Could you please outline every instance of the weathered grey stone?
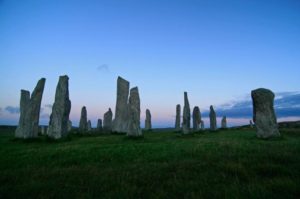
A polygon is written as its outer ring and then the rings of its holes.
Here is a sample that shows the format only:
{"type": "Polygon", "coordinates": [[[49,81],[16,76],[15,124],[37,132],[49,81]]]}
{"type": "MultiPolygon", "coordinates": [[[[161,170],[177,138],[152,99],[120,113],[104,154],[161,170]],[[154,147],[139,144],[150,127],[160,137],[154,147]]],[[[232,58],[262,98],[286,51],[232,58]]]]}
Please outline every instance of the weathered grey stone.
{"type": "Polygon", "coordinates": [[[175,129],[176,131],[180,131],[181,130],[180,126],[181,114],[181,108],[180,104],[177,104],[176,109],[176,114],[175,129]]]}
{"type": "Polygon", "coordinates": [[[183,121],[182,126],[183,134],[186,134],[190,133],[190,122],[191,116],[190,111],[190,107],[188,99],[187,92],[184,92],[184,99],[183,116],[183,121]]]}
{"type": "Polygon", "coordinates": [[[227,128],[227,121],[226,116],[223,116],[222,120],[221,121],[221,128],[227,128]]]}
{"type": "Polygon", "coordinates": [[[115,113],[115,117],[113,122],[112,131],[116,132],[121,133],[127,132],[128,124],[128,104],[129,86],[129,82],[126,80],[120,77],[118,77],[117,82],[117,96],[115,113]]]}
{"type": "Polygon", "coordinates": [[[252,120],[249,121],[250,127],[251,128],[253,128],[253,124],[252,120]]]}
{"type": "Polygon", "coordinates": [[[97,131],[102,131],[102,120],[100,119],[98,119],[97,124],[97,131]]]}
{"type": "Polygon", "coordinates": [[[83,106],[81,112],[81,114],[79,126],[79,130],[82,134],[83,133],[87,132],[87,111],[85,106],[83,106]]]}
{"type": "Polygon", "coordinates": [[[193,129],[194,131],[198,131],[199,130],[199,126],[201,122],[201,119],[200,110],[198,106],[195,106],[193,110],[193,129]]]}
{"type": "Polygon", "coordinates": [[[90,132],[92,131],[91,121],[89,120],[88,119],[87,126],[87,131],[90,132]]]}
{"type": "Polygon", "coordinates": [[[38,137],[39,125],[39,121],[41,102],[45,84],[46,79],[45,78],[41,78],[38,82],[33,92],[32,93],[30,99],[29,96],[30,92],[22,90],[21,92],[20,109],[20,116],[19,125],[16,131],[16,137],[28,139],[26,138],[33,138],[38,137]]]}
{"type": "Polygon", "coordinates": [[[72,121],[70,119],[68,122],[68,132],[72,131],[72,121]]]}
{"type": "Polygon", "coordinates": [[[138,136],[142,136],[142,132],[140,126],[140,101],[138,87],[135,87],[130,90],[129,105],[128,103],[129,123],[127,132],[127,136],[138,137],[138,136]]]}
{"type": "Polygon", "coordinates": [[[45,132],[46,128],[45,126],[40,126],[40,131],[41,135],[45,135],[46,134],[46,130],[45,132]]]}
{"type": "Polygon", "coordinates": [[[18,138],[24,138],[24,130],[26,126],[26,122],[25,118],[26,112],[28,108],[30,100],[30,92],[25,90],[21,90],[20,105],[20,114],[19,123],[17,128],[15,132],[15,137],[18,138]]]}
{"type": "Polygon", "coordinates": [[[151,114],[149,109],[147,109],[146,112],[145,126],[145,130],[151,130],[152,129],[151,118],[151,114]]]}
{"type": "Polygon", "coordinates": [[[214,131],[217,130],[216,114],[213,108],[213,106],[210,106],[210,115],[209,113],[210,121],[210,130],[214,131]]]}
{"type": "Polygon", "coordinates": [[[103,121],[103,128],[105,132],[109,132],[112,131],[112,119],[113,115],[111,110],[109,107],[109,110],[104,114],[103,121]]]}
{"type": "Polygon", "coordinates": [[[205,129],[204,122],[202,119],[200,123],[201,129],[202,130],[204,130],[205,129]]]}
{"type": "Polygon", "coordinates": [[[49,127],[47,132],[48,136],[55,139],[59,139],[68,135],[68,128],[69,116],[71,109],[71,102],[69,98],[69,90],[68,81],[69,79],[67,75],[59,77],[59,81],[56,88],[55,101],[52,107],[52,112],[50,118],[49,127]]]}
{"type": "Polygon", "coordinates": [[[278,129],[277,121],[274,109],[274,97],[275,97],[274,93],[270,90],[262,88],[258,88],[260,89],[252,90],[251,95],[253,103],[253,120],[256,126],[257,136],[257,137],[262,138],[279,137],[280,133],[278,129]]]}

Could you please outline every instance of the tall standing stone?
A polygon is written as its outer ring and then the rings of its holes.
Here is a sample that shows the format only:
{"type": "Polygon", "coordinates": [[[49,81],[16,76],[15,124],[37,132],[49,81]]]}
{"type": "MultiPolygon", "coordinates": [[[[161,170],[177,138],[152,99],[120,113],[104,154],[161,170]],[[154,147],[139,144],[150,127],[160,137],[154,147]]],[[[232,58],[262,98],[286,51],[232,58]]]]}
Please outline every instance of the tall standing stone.
{"type": "Polygon", "coordinates": [[[145,130],[151,130],[152,129],[151,118],[151,114],[149,109],[147,109],[146,112],[145,126],[145,130]]]}
{"type": "Polygon", "coordinates": [[[69,79],[67,75],[63,76],[61,76],[60,75],[58,84],[56,88],[55,101],[52,107],[52,112],[50,118],[49,126],[47,135],[55,139],[59,139],[68,135],[68,128],[69,116],[71,109],[71,102],[69,98],[69,86],[68,81],[69,79]]]}
{"type": "Polygon", "coordinates": [[[277,120],[274,109],[274,97],[275,97],[274,93],[270,90],[264,88],[261,88],[251,91],[251,95],[253,103],[253,120],[256,126],[257,133],[257,137],[262,138],[279,137],[280,133],[278,129],[277,120]]]}
{"type": "Polygon", "coordinates": [[[81,114],[79,126],[79,131],[82,133],[87,132],[87,111],[85,106],[83,106],[81,112],[81,114]]]}
{"type": "Polygon", "coordinates": [[[204,122],[202,119],[200,123],[201,129],[202,130],[204,130],[205,129],[204,122]]]}
{"type": "Polygon", "coordinates": [[[226,116],[223,116],[222,120],[221,121],[221,128],[227,128],[227,121],[226,116]]]}
{"type": "Polygon", "coordinates": [[[30,92],[25,90],[21,90],[20,105],[20,114],[19,123],[17,128],[15,132],[15,137],[18,138],[24,138],[24,133],[26,125],[26,122],[25,118],[26,112],[28,108],[30,100],[30,92]]]}
{"type": "Polygon", "coordinates": [[[181,108],[180,104],[177,104],[176,109],[176,114],[175,129],[176,131],[180,131],[181,130],[180,126],[181,114],[181,108]]]}
{"type": "Polygon", "coordinates": [[[188,99],[187,92],[184,92],[184,99],[183,116],[183,121],[182,126],[183,130],[183,134],[188,134],[190,131],[190,122],[191,116],[190,111],[190,107],[188,99]]]}
{"type": "Polygon", "coordinates": [[[88,119],[87,126],[87,131],[90,132],[92,131],[91,121],[89,120],[88,119]]]}
{"type": "Polygon", "coordinates": [[[142,132],[140,126],[140,101],[138,87],[135,87],[130,90],[129,104],[128,107],[129,119],[129,123],[127,132],[127,136],[131,136],[135,137],[142,136],[142,132]]]}
{"type": "Polygon", "coordinates": [[[103,127],[104,131],[108,132],[112,131],[112,119],[113,115],[111,110],[109,107],[109,110],[104,114],[103,119],[103,127]]]}
{"type": "Polygon", "coordinates": [[[201,122],[201,119],[200,110],[198,106],[195,106],[193,110],[193,129],[194,131],[198,131],[199,130],[199,126],[201,122]]]}
{"type": "Polygon", "coordinates": [[[102,120],[100,119],[98,119],[97,124],[97,131],[102,131],[102,120]]]}
{"type": "Polygon", "coordinates": [[[28,91],[22,90],[21,90],[20,111],[20,116],[19,125],[15,133],[16,133],[16,137],[28,139],[26,138],[33,138],[38,137],[39,125],[39,118],[40,114],[41,102],[45,84],[46,79],[45,78],[41,78],[38,82],[33,92],[32,91],[31,97],[29,97],[30,93],[28,91]]]}
{"type": "Polygon", "coordinates": [[[126,80],[120,77],[118,77],[117,82],[117,96],[115,113],[115,117],[113,122],[112,131],[121,133],[123,132],[127,132],[128,124],[128,106],[129,86],[129,82],[126,80]]]}
{"type": "Polygon", "coordinates": [[[214,110],[213,106],[210,106],[210,111],[209,115],[210,119],[210,130],[214,131],[217,130],[216,114],[214,110]]]}

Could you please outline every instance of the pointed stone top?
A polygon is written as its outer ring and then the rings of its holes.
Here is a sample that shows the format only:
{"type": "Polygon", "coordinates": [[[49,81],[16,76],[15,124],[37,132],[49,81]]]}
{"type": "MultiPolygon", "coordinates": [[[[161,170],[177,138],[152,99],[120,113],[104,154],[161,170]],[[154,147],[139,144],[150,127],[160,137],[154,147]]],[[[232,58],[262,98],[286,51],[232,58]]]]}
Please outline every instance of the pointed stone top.
{"type": "Polygon", "coordinates": [[[214,109],[212,105],[210,106],[210,110],[213,110],[214,109]]]}
{"type": "Polygon", "coordinates": [[[86,109],[85,105],[84,107],[83,105],[82,109],[86,109]]]}
{"type": "Polygon", "coordinates": [[[111,111],[111,108],[109,108],[109,111],[111,111]]]}

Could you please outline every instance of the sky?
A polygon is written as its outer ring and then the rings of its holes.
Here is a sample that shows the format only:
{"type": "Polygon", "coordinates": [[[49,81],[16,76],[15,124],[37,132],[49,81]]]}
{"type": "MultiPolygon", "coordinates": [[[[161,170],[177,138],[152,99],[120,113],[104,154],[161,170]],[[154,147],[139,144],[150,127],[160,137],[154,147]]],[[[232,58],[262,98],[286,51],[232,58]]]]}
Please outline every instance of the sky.
{"type": "MultiPolygon", "coordinates": [[[[87,107],[88,117],[94,127],[98,118],[102,118],[109,107],[114,112],[116,100],[116,87],[117,77],[121,76],[130,82],[130,87],[138,86],[141,100],[141,126],[144,126],[145,112],[147,108],[151,110],[153,127],[165,127],[174,126],[175,120],[176,104],[183,104],[183,92],[187,90],[191,109],[198,105],[205,118],[210,105],[214,106],[217,112],[218,120],[226,114],[229,125],[247,124],[252,116],[252,111],[250,94],[251,90],[262,87],[270,89],[276,94],[275,109],[279,120],[300,120],[300,101],[299,96],[300,86],[300,0],[172,0],[21,0],[0,0],[0,67],[1,71],[0,86],[0,124],[18,124],[19,114],[20,88],[32,92],[38,80],[43,77],[47,78],[42,102],[40,123],[44,125],[48,123],[55,94],[55,89],[60,75],[68,75],[70,96],[72,104],[70,116],[74,126],[78,126],[82,105],[87,107]]],[[[208,120],[203,118],[207,125],[208,120]]]]}

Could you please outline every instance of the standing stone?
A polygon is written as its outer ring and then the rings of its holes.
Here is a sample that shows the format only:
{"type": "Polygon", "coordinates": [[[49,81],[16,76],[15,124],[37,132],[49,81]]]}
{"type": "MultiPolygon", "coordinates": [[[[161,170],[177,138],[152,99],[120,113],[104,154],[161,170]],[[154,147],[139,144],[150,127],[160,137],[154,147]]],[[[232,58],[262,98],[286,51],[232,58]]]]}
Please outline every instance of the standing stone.
{"type": "Polygon", "coordinates": [[[149,109],[147,109],[146,112],[145,129],[146,130],[151,130],[152,129],[151,118],[151,114],[149,109]]]}
{"type": "Polygon", "coordinates": [[[26,138],[34,138],[38,137],[39,125],[39,121],[41,102],[45,84],[46,79],[45,78],[41,78],[38,82],[33,92],[32,93],[30,99],[29,97],[30,93],[28,91],[22,90],[21,90],[20,111],[20,116],[19,125],[16,131],[16,137],[28,139],[26,138]]]}
{"type": "Polygon", "coordinates": [[[223,116],[222,120],[221,121],[221,128],[227,128],[227,121],[226,116],[223,116]]]}
{"type": "Polygon", "coordinates": [[[253,103],[253,120],[256,126],[257,133],[257,137],[262,138],[279,137],[280,133],[278,129],[277,121],[274,109],[274,97],[275,97],[274,93],[270,90],[262,88],[258,88],[260,89],[252,90],[251,95],[253,103]]]}
{"type": "Polygon", "coordinates": [[[198,131],[199,130],[199,126],[201,122],[201,119],[200,110],[198,106],[195,106],[193,110],[193,129],[194,131],[198,131]]]}
{"type": "Polygon", "coordinates": [[[81,116],[79,126],[79,131],[82,133],[87,132],[87,111],[85,106],[83,106],[81,112],[81,116]]]}
{"type": "Polygon", "coordinates": [[[126,80],[120,77],[118,77],[117,82],[117,96],[115,113],[115,117],[113,122],[112,131],[122,133],[127,132],[128,124],[128,104],[129,86],[129,82],[126,80]]]}
{"type": "Polygon", "coordinates": [[[190,118],[191,116],[190,111],[190,107],[188,99],[187,92],[184,92],[184,99],[183,116],[183,121],[182,126],[183,130],[183,134],[188,134],[190,131],[190,118]]]}
{"type": "Polygon", "coordinates": [[[45,135],[46,131],[45,133],[45,126],[40,126],[41,134],[41,135],[45,135]]]}
{"type": "Polygon", "coordinates": [[[252,120],[249,121],[250,127],[251,128],[253,128],[253,124],[252,120]]]}
{"type": "Polygon", "coordinates": [[[102,120],[100,119],[98,119],[97,124],[97,131],[102,131],[102,120]]]}
{"type": "Polygon", "coordinates": [[[214,131],[217,130],[216,114],[213,108],[213,106],[210,106],[210,115],[209,113],[210,121],[210,130],[214,131]]]}
{"type": "Polygon", "coordinates": [[[69,80],[68,76],[66,74],[65,76],[61,76],[60,75],[58,84],[56,88],[55,101],[52,107],[52,112],[50,118],[49,126],[47,135],[55,139],[59,139],[68,135],[68,128],[69,116],[71,109],[71,102],[69,98],[68,80],[69,80]]]}
{"type": "Polygon", "coordinates": [[[70,119],[68,122],[68,131],[69,133],[72,129],[72,121],[70,119]]]}
{"type": "Polygon", "coordinates": [[[103,123],[103,127],[104,131],[108,132],[112,131],[112,112],[110,108],[109,109],[104,115],[103,120],[104,120],[103,123]]]}
{"type": "Polygon", "coordinates": [[[90,132],[92,131],[91,121],[89,120],[88,119],[87,126],[87,131],[90,132]]]}
{"type": "Polygon", "coordinates": [[[20,114],[19,123],[17,128],[15,132],[15,137],[18,138],[24,138],[24,133],[23,135],[26,126],[26,122],[25,118],[26,112],[28,108],[30,100],[30,92],[25,90],[21,90],[20,107],[20,114]]]}
{"type": "Polygon", "coordinates": [[[201,130],[204,130],[205,126],[204,125],[204,121],[202,119],[200,124],[201,126],[201,130]]]}
{"type": "Polygon", "coordinates": [[[175,129],[176,131],[180,131],[181,130],[180,126],[181,112],[181,108],[180,104],[177,104],[176,109],[176,114],[175,129]]]}
{"type": "Polygon", "coordinates": [[[131,136],[135,137],[142,136],[142,132],[140,126],[140,101],[138,87],[135,87],[130,90],[129,105],[128,104],[129,111],[128,109],[129,117],[129,123],[127,132],[127,136],[131,136]]]}

